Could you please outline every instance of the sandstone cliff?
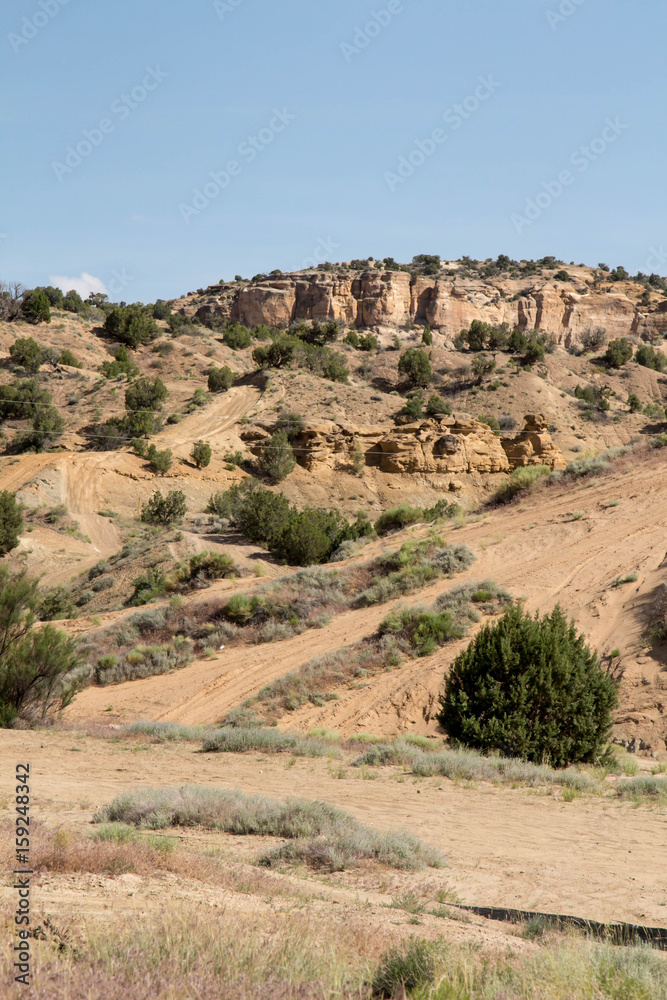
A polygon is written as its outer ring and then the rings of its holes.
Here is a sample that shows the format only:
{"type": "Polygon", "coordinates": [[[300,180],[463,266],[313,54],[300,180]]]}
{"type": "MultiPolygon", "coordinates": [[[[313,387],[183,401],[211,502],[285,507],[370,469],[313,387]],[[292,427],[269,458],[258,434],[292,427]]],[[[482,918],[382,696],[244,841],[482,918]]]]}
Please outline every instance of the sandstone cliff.
{"type": "Polygon", "coordinates": [[[201,298],[185,300],[180,308],[206,321],[215,318],[223,322],[286,327],[298,320],[340,320],[346,324],[382,332],[400,331],[412,324],[432,326],[433,330],[452,337],[476,319],[546,332],[566,347],[575,342],[588,327],[604,326],[610,338],[654,333],[667,335],[667,303],[657,298],[648,305],[641,302],[642,286],[632,282],[609,283],[591,288],[594,272],[584,267],[570,267],[572,282],[562,282],[548,276],[517,278],[458,277],[445,272],[433,278],[400,271],[369,270],[362,272],[348,270],[297,272],[254,282],[212,286],[201,298]]]}
{"type": "MultiPolygon", "coordinates": [[[[527,415],[525,429],[514,439],[501,439],[486,425],[465,414],[456,414],[451,416],[440,416],[391,428],[379,426],[365,426],[329,421],[304,424],[299,434],[293,438],[292,444],[298,463],[311,471],[322,465],[330,467],[352,465],[355,454],[362,454],[366,465],[375,466],[385,473],[442,473],[446,474],[489,473],[506,473],[521,465],[543,464],[552,469],[564,469],[566,464],[561,452],[552,441],[544,416],[527,415]]],[[[265,440],[275,428],[274,424],[257,422],[241,434],[253,453],[258,454],[265,440]]]]}

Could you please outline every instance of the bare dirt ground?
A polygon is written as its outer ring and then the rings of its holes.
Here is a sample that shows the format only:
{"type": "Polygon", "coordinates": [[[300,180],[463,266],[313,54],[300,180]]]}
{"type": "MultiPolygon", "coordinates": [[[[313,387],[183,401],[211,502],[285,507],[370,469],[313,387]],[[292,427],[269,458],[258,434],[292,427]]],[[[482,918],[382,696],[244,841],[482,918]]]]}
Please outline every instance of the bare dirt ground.
{"type": "MultiPolygon", "coordinates": [[[[123,790],[156,785],[193,783],[240,789],[277,798],[296,796],[327,801],[347,810],[364,823],[380,830],[404,827],[448,855],[448,869],[409,875],[388,872],[386,885],[360,871],[315,881],[321,896],[332,900],[331,884],[347,890],[347,901],[370,899],[374,907],[409,887],[434,899],[436,890],[447,888],[468,904],[514,907],[660,925],[665,923],[667,892],[660,874],[667,865],[664,810],[636,809],[609,799],[586,797],[564,802],[559,791],[553,794],[483,784],[467,788],[443,778],[417,779],[392,768],[380,770],[374,780],[365,780],[358,768],[339,768],[324,760],[298,760],[249,754],[201,755],[197,744],[151,745],[135,740],[113,742],[107,738],[53,730],[37,732],[6,732],[0,745],[3,793],[9,794],[9,777],[17,761],[30,761],[32,776],[33,816],[49,824],[87,832],[94,810],[123,790]]],[[[50,909],[76,904],[84,887],[87,907],[101,910],[106,906],[128,905],[146,907],[155,885],[134,877],[123,880],[50,875],[46,884],[50,909]]],[[[205,833],[206,841],[223,847],[228,857],[250,862],[258,844],[248,839],[205,833]]],[[[384,919],[401,920],[393,910],[384,919]]],[[[176,835],[191,837],[187,830],[176,835]]]]}

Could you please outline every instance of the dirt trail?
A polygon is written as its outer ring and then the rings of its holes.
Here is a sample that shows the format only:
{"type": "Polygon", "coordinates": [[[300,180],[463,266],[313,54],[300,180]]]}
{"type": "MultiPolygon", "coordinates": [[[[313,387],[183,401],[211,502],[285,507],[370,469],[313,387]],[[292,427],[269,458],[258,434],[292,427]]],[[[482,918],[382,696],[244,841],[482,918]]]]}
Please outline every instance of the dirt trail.
{"type": "MultiPolygon", "coordinates": [[[[455,583],[491,577],[516,596],[525,596],[528,610],[548,611],[559,601],[602,654],[618,647],[628,681],[628,711],[660,747],[665,726],[654,695],[663,681],[659,663],[647,660],[641,642],[647,604],[664,579],[665,515],[667,508],[667,480],[658,454],[635,469],[610,473],[597,480],[552,487],[517,506],[493,510],[485,519],[445,531],[451,541],[468,544],[478,557],[472,568],[452,582],[442,581],[407,601],[429,601],[455,583]],[[610,590],[613,579],[637,572],[637,581],[610,590]]],[[[111,691],[86,690],[69,710],[77,718],[98,715],[111,700],[123,718],[140,717],[196,723],[213,722],[270,681],[298,667],[312,657],[344,646],[372,633],[390,605],[338,615],[329,626],[273,645],[225,650],[213,661],[200,661],[175,674],[121,685],[111,691]]],[[[344,732],[370,728],[376,732],[393,732],[410,727],[429,732],[434,728],[433,711],[445,670],[459,647],[451,646],[430,657],[407,663],[403,668],[370,680],[365,687],[339,692],[339,700],[291,712],[285,723],[292,726],[331,725],[344,732]]],[[[376,544],[374,548],[397,545],[402,538],[427,531],[419,529],[376,544]]]]}
{"type": "Polygon", "coordinates": [[[244,414],[259,402],[262,394],[257,386],[246,385],[231,388],[227,393],[213,396],[213,401],[205,407],[186,416],[178,424],[166,426],[162,432],[155,437],[157,447],[169,447],[178,454],[179,449],[185,449],[188,455],[194,441],[201,439],[207,441],[213,448],[229,442],[221,440],[244,414]]]}
{"type": "MultiPolygon", "coordinates": [[[[176,673],[118,685],[111,689],[89,688],[81,693],[67,711],[67,717],[80,719],[100,717],[110,703],[114,705],[114,715],[124,720],[141,717],[153,720],[201,724],[215,723],[230,710],[271,681],[300,666],[313,657],[339,649],[375,631],[391,604],[347,612],[338,616],[324,629],[312,629],[290,640],[249,647],[244,646],[222,651],[214,660],[199,660],[176,673]]],[[[431,587],[433,596],[440,591],[431,587]]]]}

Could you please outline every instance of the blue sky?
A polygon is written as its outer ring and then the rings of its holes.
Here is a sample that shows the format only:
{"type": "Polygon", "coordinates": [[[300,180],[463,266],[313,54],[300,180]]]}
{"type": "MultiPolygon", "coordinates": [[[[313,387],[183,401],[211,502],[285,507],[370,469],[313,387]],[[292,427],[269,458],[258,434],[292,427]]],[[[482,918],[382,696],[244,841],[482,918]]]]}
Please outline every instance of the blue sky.
{"type": "Polygon", "coordinates": [[[80,287],[107,287],[114,299],[149,301],[174,296],[219,280],[278,268],[289,271],[316,260],[390,255],[403,262],[422,252],[483,258],[503,252],[520,259],[552,254],[569,261],[667,273],[667,201],[664,196],[667,137],[662,113],[667,80],[664,40],[667,17],[664,0],[295,0],[113,0],[4,0],[0,17],[0,104],[4,180],[0,202],[0,278],[32,285],[78,278],[80,287]]]}

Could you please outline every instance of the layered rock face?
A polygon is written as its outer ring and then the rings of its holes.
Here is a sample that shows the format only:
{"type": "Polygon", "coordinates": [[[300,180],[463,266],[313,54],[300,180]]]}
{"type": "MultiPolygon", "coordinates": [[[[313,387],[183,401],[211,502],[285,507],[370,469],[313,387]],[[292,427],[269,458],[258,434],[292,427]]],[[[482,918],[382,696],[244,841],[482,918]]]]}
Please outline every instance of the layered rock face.
{"type": "Polygon", "coordinates": [[[577,342],[583,330],[597,326],[605,327],[610,338],[650,333],[667,334],[667,302],[649,306],[638,305],[637,285],[622,283],[604,290],[587,288],[582,278],[574,282],[578,290],[546,278],[495,279],[413,276],[406,272],[369,270],[362,272],[301,272],[244,285],[223,285],[210,288],[208,301],[196,311],[202,320],[214,317],[225,322],[238,321],[248,326],[263,325],[286,327],[298,320],[336,320],[381,332],[404,329],[412,323],[429,324],[436,331],[453,336],[475,320],[546,332],[566,347],[577,342]]]}
{"type": "MultiPolygon", "coordinates": [[[[552,469],[564,469],[566,462],[552,440],[544,416],[527,415],[525,429],[514,439],[501,439],[486,425],[464,414],[450,416],[440,416],[391,428],[376,426],[365,426],[327,421],[304,424],[300,433],[291,441],[298,463],[311,471],[321,466],[352,465],[355,454],[363,454],[365,465],[374,466],[387,473],[442,473],[446,474],[489,473],[506,473],[519,466],[542,463],[552,469]]],[[[274,429],[274,425],[258,423],[243,432],[242,437],[254,453],[258,454],[264,441],[274,429]]]]}

